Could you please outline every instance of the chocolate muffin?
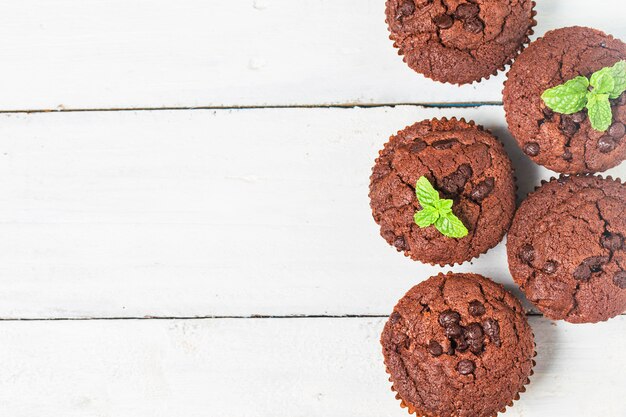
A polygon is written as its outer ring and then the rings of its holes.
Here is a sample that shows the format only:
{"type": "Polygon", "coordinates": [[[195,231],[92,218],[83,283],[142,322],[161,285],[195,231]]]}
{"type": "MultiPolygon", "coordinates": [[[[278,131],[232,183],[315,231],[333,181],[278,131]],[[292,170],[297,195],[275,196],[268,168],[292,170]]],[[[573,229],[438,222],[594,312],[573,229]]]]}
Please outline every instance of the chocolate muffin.
{"type": "Polygon", "coordinates": [[[511,223],[515,208],[515,184],[511,163],[501,144],[492,134],[470,121],[443,118],[423,121],[406,128],[390,138],[379,153],[370,180],[370,197],[374,220],[380,225],[382,238],[413,259],[428,263],[442,265],[460,263],[471,259],[493,247],[502,239],[511,223]],[[426,177],[442,198],[453,200],[452,211],[467,229],[468,233],[463,239],[445,236],[435,226],[419,227],[415,220],[415,214],[423,209],[416,196],[416,183],[422,176],[426,177]]]}
{"type": "Polygon", "coordinates": [[[402,401],[401,405],[418,416],[435,417],[491,417],[502,411],[524,392],[534,365],[534,345],[533,334],[519,301],[501,286],[482,276],[473,274],[439,274],[414,287],[399,301],[384,328],[381,339],[385,364],[398,399],[402,401]]]}
{"type": "Polygon", "coordinates": [[[613,124],[608,131],[602,132],[592,128],[586,108],[573,114],[559,114],[547,107],[541,96],[546,90],[562,84],[579,76],[590,77],[594,72],[626,59],[626,44],[600,31],[582,27],[570,27],[550,31],[529,46],[516,60],[509,71],[504,90],[504,107],[509,128],[522,150],[535,162],[555,171],[568,174],[601,172],[615,166],[626,158],[626,139],[624,139],[626,118],[626,94],[610,101],[613,115],[613,124]]]}
{"type": "Polygon", "coordinates": [[[552,319],[562,319],[574,323],[585,323],[603,321],[620,314],[626,310],[626,245],[624,239],[626,233],[626,187],[618,180],[596,176],[565,176],[543,184],[524,201],[515,216],[508,238],[507,248],[509,265],[511,273],[526,295],[546,316],[552,319]]]}
{"type": "Polygon", "coordinates": [[[528,36],[533,33],[532,28],[536,25],[533,0],[386,0],[386,21],[395,47],[399,49],[398,53],[404,56],[404,61],[414,70],[434,80],[456,84],[466,84],[494,75],[513,59],[529,41],[528,36]]]}

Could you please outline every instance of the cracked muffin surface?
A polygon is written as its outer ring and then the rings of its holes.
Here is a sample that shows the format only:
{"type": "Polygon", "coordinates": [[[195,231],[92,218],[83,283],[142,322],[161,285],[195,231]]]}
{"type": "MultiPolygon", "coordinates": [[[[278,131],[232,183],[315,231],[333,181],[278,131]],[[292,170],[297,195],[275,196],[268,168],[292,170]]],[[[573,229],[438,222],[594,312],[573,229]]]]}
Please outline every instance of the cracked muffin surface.
{"type": "Polygon", "coordinates": [[[500,242],[511,223],[515,208],[515,183],[511,163],[501,143],[491,134],[473,123],[462,120],[433,119],[420,122],[408,127],[391,137],[379,153],[370,180],[370,203],[375,221],[379,224],[382,236],[388,243],[414,260],[441,265],[459,263],[469,260],[485,252],[500,242]],[[456,239],[445,236],[434,227],[420,228],[414,221],[415,212],[422,209],[416,197],[415,184],[421,176],[426,176],[442,198],[452,199],[454,203],[452,210],[468,229],[469,233],[465,238],[456,239]]]}
{"type": "Polygon", "coordinates": [[[626,311],[626,248],[624,240],[626,233],[626,187],[617,180],[605,179],[598,176],[564,176],[544,184],[524,201],[516,214],[508,237],[507,250],[510,270],[514,279],[531,301],[550,319],[562,319],[575,323],[604,321],[626,311]]]}
{"type": "Polygon", "coordinates": [[[494,75],[514,58],[529,40],[534,24],[534,2],[530,0],[386,0],[386,19],[391,39],[406,63],[414,70],[434,80],[457,84],[466,84],[494,75]]]}
{"type": "Polygon", "coordinates": [[[611,102],[614,123],[607,132],[596,131],[591,126],[586,109],[570,115],[555,113],[545,106],[541,97],[545,90],[564,83],[578,76],[590,77],[594,72],[626,58],[626,44],[598,30],[582,27],[569,27],[551,31],[531,44],[514,62],[507,76],[503,96],[504,105],[508,127],[524,153],[537,163],[557,172],[569,174],[601,172],[615,166],[626,158],[626,92],[611,102]]]}
{"type": "Polygon", "coordinates": [[[533,335],[520,302],[500,285],[480,275],[448,273],[432,277],[414,287],[399,301],[384,328],[381,339],[385,364],[395,391],[406,407],[419,416],[458,417],[490,417],[503,410],[519,397],[532,372],[534,351],[533,335]]]}

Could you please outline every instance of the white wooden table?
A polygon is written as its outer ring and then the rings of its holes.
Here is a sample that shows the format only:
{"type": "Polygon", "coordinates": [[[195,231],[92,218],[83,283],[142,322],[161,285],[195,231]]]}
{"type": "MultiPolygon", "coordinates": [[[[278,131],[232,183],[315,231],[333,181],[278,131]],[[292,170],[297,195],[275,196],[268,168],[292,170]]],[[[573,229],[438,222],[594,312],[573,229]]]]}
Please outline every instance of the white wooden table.
{"type": "MultiPolygon", "coordinates": [[[[503,140],[516,166],[521,198],[551,172],[533,165],[516,147],[506,129],[501,102],[503,75],[462,88],[432,82],[408,70],[390,44],[384,22],[384,0],[24,0],[0,2],[0,340],[0,416],[130,416],[295,417],[406,416],[389,390],[378,340],[386,315],[409,287],[444,269],[421,265],[398,254],[381,239],[369,212],[367,188],[373,158],[390,134],[417,120],[443,116],[469,117],[493,130],[503,140]]],[[[626,315],[598,325],[573,325],[545,320],[527,304],[538,347],[537,368],[527,392],[505,415],[513,417],[574,416],[625,417],[626,315]]],[[[560,26],[589,25],[626,39],[625,2],[618,0],[538,0],[537,35],[560,26]]],[[[501,246],[454,270],[484,273],[515,291],[501,246]]],[[[608,173],[626,178],[626,163],[608,173]]]]}

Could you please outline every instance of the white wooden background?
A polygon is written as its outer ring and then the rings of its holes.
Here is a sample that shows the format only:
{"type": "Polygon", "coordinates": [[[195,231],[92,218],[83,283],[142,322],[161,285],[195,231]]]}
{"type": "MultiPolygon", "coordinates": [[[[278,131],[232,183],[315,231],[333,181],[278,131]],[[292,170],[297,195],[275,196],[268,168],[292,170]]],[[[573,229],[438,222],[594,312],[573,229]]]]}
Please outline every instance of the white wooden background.
{"type": "MultiPolygon", "coordinates": [[[[217,417],[406,416],[389,390],[378,341],[385,317],[408,288],[443,269],[413,262],[394,251],[379,236],[369,210],[367,194],[369,172],[377,152],[390,134],[417,120],[440,116],[472,118],[501,137],[516,166],[521,198],[551,173],[532,164],[516,147],[506,129],[501,103],[502,76],[461,88],[432,82],[408,70],[391,46],[384,22],[384,0],[24,0],[0,2],[0,301],[0,416],[213,416],[217,417]]],[[[626,315],[598,325],[572,325],[545,320],[527,305],[538,346],[537,369],[528,390],[506,416],[625,416],[626,315]]],[[[558,26],[589,25],[626,39],[623,0],[538,0],[536,36],[558,26]]],[[[484,273],[514,290],[502,244],[485,255],[453,270],[484,273]]],[[[626,178],[626,163],[609,173],[626,178]]]]}

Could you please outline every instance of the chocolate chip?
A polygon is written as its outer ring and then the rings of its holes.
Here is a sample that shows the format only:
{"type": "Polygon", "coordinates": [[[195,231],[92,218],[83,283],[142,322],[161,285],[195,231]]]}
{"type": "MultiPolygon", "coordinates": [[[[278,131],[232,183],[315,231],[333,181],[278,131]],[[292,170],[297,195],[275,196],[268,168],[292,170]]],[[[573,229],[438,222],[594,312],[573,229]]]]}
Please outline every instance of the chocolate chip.
{"type": "Polygon", "coordinates": [[[468,348],[469,350],[470,345],[466,339],[462,337],[460,337],[456,339],[455,338],[455,342],[456,350],[460,352],[465,352],[468,348]]]}
{"type": "Polygon", "coordinates": [[[473,323],[465,327],[464,333],[465,337],[471,340],[481,340],[483,336],[483,331],[481,325],[477,323],[473,323]]]}
{"type": "Polygon", "coordinates": [[[432,147],[437,150],[443,150],[451,148],[454,144],[458,143],[458,139],[446,139],[444,140],[436,141],[432,143],[432,147]]]}
{"type": "Polygon", "coordinates": [[[445,327],[445,333],[448,338],[451,338],[455,339],[461,337],[463,333],[463,329],[460,325],[455,323],[452,323],[445,327]]]}
{"type": "Polygon", "coordinates": [[[579,124],[583,122],[586,118],[587,117],[585,112],[583,111],[579,111],[579,112],[571,114],[570,117],[572,121],[579,124]]]}
{"type": "Polygon", "coordinates": [[[399,236],[395,238],[394,243],[393,243],[396,248],[400,250],[405,250],[407,249],[406,242],[403,236],[399,236]]]}
{"type": "Polygon", "coordinates": [[[621,289],[626,289],[626,272],[624,271],[619,271],[614,275],[613,279],[613,283],[621,289]]]}
{"type": "Polygon", "coordinates": [[[501,345],[499,323],[494,319],[489,318],[485,320],[482,325],[484,332],[488,337],[491,341],[493,343],[498,347],[501,345]]]}
{"type": "Polygon", "coordinates": [[[457,170],[457,171],[466,178],[468,179],[472,176],[473,172],[473,171],[470,165],[468,164],[461,164],[457,170]]]}
{"type": "Polygon", "coordinates": [[[483,200],[489,195],[490,195],[494,188],[495,184],[494,178],[487,178],[487,179],[478,184],[471,192],[470,195],[471,199],[477,202],[481,202],[483,200]]]}
{"type": "Polygon", "coordinates": [[[423,142],[425,141],[419,139],[415,139],[411,145],[409,147],[409,151],[412,153],[418,153],[425,149],[427,146],[426,142],[423,142]]]}
{"type": "Polygon", "coordinates": [[[569,149],[565,149],[565,150],[562,155],[562,158],[567,161],[571,161],[573,159],[573,155],[569,149]]]}
{"type": "Polygon", "coordinates": [[[406,350],[409,350],[411,345],[411,340],[407,337],[404,341],[404,343],[403,344],[406,350]]]}
{"type": "Polygon", "coordinates": [[[412,15],[415,11],[415,5],[413,0],[405,0],[400,6],[398,9],[398,13],[397,14],[396,19],[399,19],[404,16],[408,16],[412,15]]]}
{"type": "Polygon", "coordinates": [[[452,324],[458,324],[460,321],[460,315],[458,312],[451,310],[446,310],[440,314],[438,320],[440,325],[444,327],[447,327],[452,324]]]}
{"type": "Polygon", "coordinates": [[[544,116],[547,120],[551,120],[554,115],[554,111],[551,109],[547,107],[544,107],[542,110],[544,116]]]}
{"type": "Polygon", "coordinates": [[[469,344],[470,346],[469,348],[471,352],[477,355],[483,352],[484,346],[482,339],[480,340],[470,340],[469,344]]]}
{"type": "Polygon", "coordinates": [[[606,264],[609,260],[609,258],[605,256],[596,256],[587,258],[574,270],[573,275],[574,278],[580,281],[588,281],[591,277],[592,273],[596,273],[602,271],[602,265],[606,264]]]}
{"type": "Polygon", "coordinates": [[[532,157],[533,156],[537,156],[540,152],[540,147],[538,143],[534,142],[529,142],[525,144],[524,149],[523,149],[526,154],[532,157]]]}
{"type": "Polygon", "coordinates": [[[607,232],[601,236],[600,242],[603,247],[612,251],[618,250],[623,247],[623,239],[621,235],[617,234],[609,233],[607,232]]]}
{"type": "Polygon", "coordinates": [[[394,311],[391,315],[390,318],[390,322],[393,324],[395,324],[400,321],[402,317],[401,316],[399,313],[394,311]]]}
{"type": "Polygon", "coordinates": [[[608,131],[608,134],[612,137],[616,139],[621,139],[626,133],[626,126],[622,123],[618,122],[614,122],[610,127],[608,131]]]}
{"type": "Polygon", "coordinates": [[[457,8],[455,12],[455,16],[460,19],[467,19],[475,16],[479,14],[480,10],[478,5],[469,3],[463,3],[465,4],[460,4],[457,8]]]}
{"type": "Polygon", "coordinates": [[[452,195],[456,195],[462,192],[464,188],[466,183],[472,174],[472,170],[469,164],[463,164],[458,167],[456,171],[444,178],[441,182],[441,187],[446,194],[452,195]]]}
{"type": "Polygon", "coordinates": [[[481,302],[477,300],[474,300],[470,302],[468,309],[469,314],[474,317],[478,317],[483,315],[486,311],[484,306],[481,302]]]}
{"type": "Polygon", "coordinates": [[[428,349],[429,353],[434,356],[437,357],[443,354],[443,349],[441,345],[437,342],[433,340],[429,342],[428,349]]]}
{"type": "Polygon", "coordinates": [[[526,244],[521,247],[519,254],[520,259],[524,262],[529,264],[534,260],[535,256],[535,254],[533,246],[529,244],[526,244]]]}
{"type": "Polygon", "coordinates": [[[447,29],[453,26],[454,22],[454,20],[451,16],[444,14],[442,14],[432,19],[433,22],[438,28],[443,29],[447,29]]]}
{"type": "Polygon", "coordinates": [[[588,265],[587,265],[583,263],[576,268],[573,273],[573,277],[578,280],[581,281],[588,281],[591,277],[591,271],[588,265]]]}
{"type": "Polygon", "coordinates": [[[475,369],[475,365],[473,361],[469,360],[462,360],[457,364],[456,368],[459,373],[463,375],[467,375],[473,373],[475,369]]]}
{"type": "Polygon", "coordinates": [[[612,151],[616,148],[617,145],[613,138],[609,136],[604,136],[599,139],[599,140],[597,145],[598,149],[601,153],[608,153],[612,151]]]}
{"type": "Polygon", "coordinates": [[[567,136],[573,136],[579,129],[579,125],[575,122],[572,120],[571,116],[567,115],[562,115],[561,118],[560,128],[561,132],[567,136]]]}
{"type": "Polygon", "coordinates": [[[595,257],[590,257],[585,259],[582,263],[588,266],[589,266],[591,272],[594,273],[600,272],[602,269],[602,265],[608,263],[609,259],[609,257],[605,256],[593,256],[595,257]]]}
{"type": "Polygon", "coordinates": [[[556,272],[557,268],[557,263],[554,261],[549,261],[547,262],[546,262],[543,268],[543,272],[544,272],[547,274],[553,274],[556,272]]]}
{"type": "Polygon", "coordinates": [[[483,31],[484,27],[484,25],[482,21],[478,18],[476,16],[465,21],[463,27],[466,31],[477,34],[483,31]]]}

